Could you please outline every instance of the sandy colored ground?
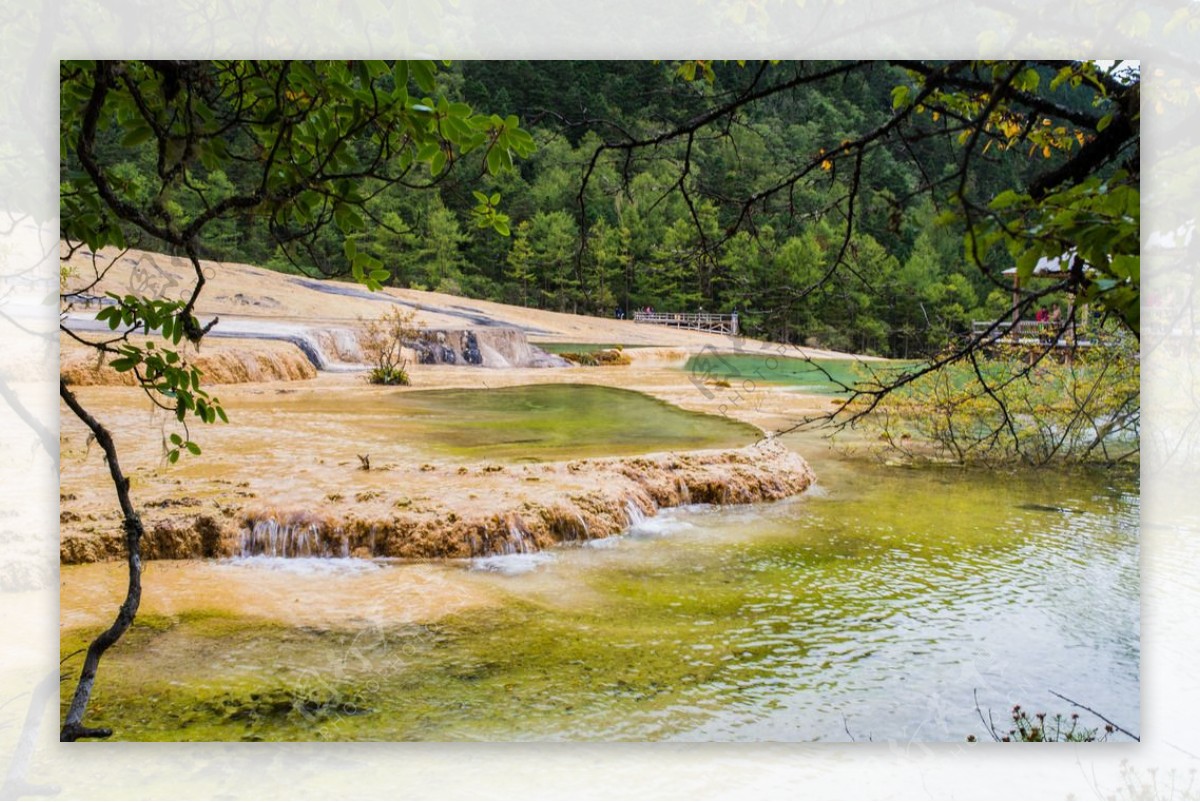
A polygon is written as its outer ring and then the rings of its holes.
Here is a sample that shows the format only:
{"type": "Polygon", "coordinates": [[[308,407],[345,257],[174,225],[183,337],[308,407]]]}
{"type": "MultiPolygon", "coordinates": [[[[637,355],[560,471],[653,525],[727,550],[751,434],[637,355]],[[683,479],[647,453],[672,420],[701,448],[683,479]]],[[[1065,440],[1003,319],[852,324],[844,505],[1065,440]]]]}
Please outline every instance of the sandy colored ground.
{"type": "MultiPolygon", "coordinates": [[[[415,309],[423,326],[434,329],[479,326],[482,318],[494,325],[524,328],[532,341],[671,346],[697,351],[707,346],[720,349],[739,347],[756,349],[771,347],[760,341],[745,339],[736,341],[727,335],[675,329],[656,325],[525,308],[431,292],[390,288],[372,296],[360,284],[332,281],[323,283],[326,289],[349,294],[333,294],[312,289],[310,280],[244,264],[201,262],[207,281],[196,310],[202,319],[212,315],[281,320],[327,326],[349,326],[381,314],[382,304],[393,298],[415,309]]],[[[79,252],[68,261],[74,272],[67,289],[101,297],[105,292],[132,293],[175,299],[186,298],[195,282],[194,271],[186,259],[133,250],[123,253],[109,248],[94,256],[79,252]]],[[[816,349],[792,350],[817,358],[843,358],[849,355],[816,349]]],[[[81,300],[75,304],[78,311],[88,311],[81,300]]]]}
{"type": "MultiPolygon", "coordinates": [[[[518,531],[531,548],[577,536],[574,521],[582,521],[592,537],[623,528],[629,503],[651,513],[654,506],[690,500],[753,501],[799,491],[812,479],[804,465],[783,449],[692,456],[666,455],[628,471],[629,458],[526,465],[472,463],[411,452],[399,437],[370,434],[354,420],[355,409],[389,389],[369,387],[360,373],[313,373],[296,345],[262,340],[206,340],[196,359],[234,420],[227,425],[193,427],[192,436],[204,446],[204,455],[166,464],[164,443],[175,422],[153,409],[137,388],[111,384],[118,378],[107,369],[97,370],[88,349],[65,335],[62,341],[62,370],[81,400],[114,433],[124,469],[152,537],[147,556],[169,557],[236,552],[237,533],[266,520],[284,527],[315,527],[344,534],[346,549],[402,556],[457,555],[502,550],[518,531]],[[296,418],[277,409],[288,396],[301,391],[315,414],[296,430],[296,418]],[[672,496],[665,486],[683,481],[695,488],[672,496]],[[370,454],[372,471],[361,471],[357,454],[370,454]],[[421,544],[408,551],[401,539],[421,544]]],[[[729,337],[641,324],[531,310],[429,293],[389,290],[389,294],[439,312],[421,312],[426,326],[473,326],[457,313],[542,332],[541,340],[653,345],[630,350],[630,366],[498,370],[444,365],[410,365],[414,389],[490,388],[539,383],[586,383],[640,391],[689,410],[732,417],[771,433],[832,409],[833,400],[764,386],[719,387],[680,370],[689,357],[709,345],[724,350],[734,345],[729,337]]],[[[317,326],[343,325],[379,312],[380,301],[357,295],[334,295],[303,287],[291,277],[249,266],[204,264],[210,275],[200,313],[249,315],[317,326]]],[[[70,563],[120,555],[120,524],[106,467],[85,428],[63,405],[61,433],[61,503],[62,559],[70,563]]],[[[111,266],[91,295],[126,286],[146,288],[151,279],[180,293],[188,268],[185,261],[131,251],[113,262],[97,257],[96,266],[111,266]]],[[[76,282],[93,273],[92,259],[75,255],[76,282]]],[[[741,346],[761,350],[772,346],[741,340],[741,346]]],[[[813,351],[813,357],[845,356],[813,351]]]]}
{"type": "MultiPolygon", "coordinates": [[[[368,547],[369,553],[396,556],[464,556],[508,550],[514,525],[534,549],[556,541],[610,535],[627,526],[630,503],[642,513],[688,501],[742,502],[778,498],[803,489],[812,480],[805,465],[787,450],[693,452],[658,456],[576,460],[525,465],[486,460],[474,462],[412,449],[404,443],[402,423],[395,431],[374,429],[369,415],[354,412],[387,389],[368,387],[355,377],[323,374],[314,380],[220,387],[222,402],[234,413],[231,424],[204,427],[193,433],[206,452],[170,466],[163,457],[163,438],[172,428],[161,412],[153,412],[136,388],[113,386],[79,387],[76,393],[113,430],[123,465],[149,531],[157,530],[149,557],[200,556],[205,548],[217,554],[238,553],[233,533],[266,520],[293,527],[317,524],[326,543],[336,529],[352,534],[346,552],[368,547]],[[295,409],[279,409],[282,400],[297,392],[305,393],[304,407],[314,412],[297,431],[295,409]],[[370,454],[372,470],[361,470],[357,454],[370,454]],[[212,521],[213,532],[197,530],[198,520],[212,521]],[[393,538],[411,539],[412,550],[393,538]]],[[[120,523],[103,459],[81,424],[64,408],[61,432],[61,525],[64,562],[111,558],[120,553],[120,523]]],[[[621,369],[575,369],[503,372],[503,383],[488,375],[490,388],[547,379],[617,385],[621,369]]],[[[439,367],[419,372],[419,386],[478,387],[480,369],[439,367]]],[[[656,395],[703,409],[704,397],[661,370],[656,395]]],[[[633,389],[652,390],[654,380],[633,389]]]]}
{"type": "MultiPolygon", "coordinates": [[[[190,361],[199,368],[210,385],[312,379],[317,376],[317,371],[296,345],[285,342],[262,340],[253,341],[213,339],[205,342],[200,350],[184,345],[180,346],[190,361]]],[[[118,373],[107,366],[94,349],[82,344],[72,336],[63,334],[60,338],[60,374],[71,386],[106,385],[135,385],[133,373],[118,373]]],[[[94,332],[78,335],[89,341],[97,341],[103,338],[94,332]]]]}

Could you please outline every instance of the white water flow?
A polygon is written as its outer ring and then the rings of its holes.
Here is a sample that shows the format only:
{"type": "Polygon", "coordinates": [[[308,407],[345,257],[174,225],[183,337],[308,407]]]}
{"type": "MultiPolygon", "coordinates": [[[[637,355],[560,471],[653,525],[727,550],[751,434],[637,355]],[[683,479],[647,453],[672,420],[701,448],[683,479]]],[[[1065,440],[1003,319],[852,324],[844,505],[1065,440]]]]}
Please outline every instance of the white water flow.
{"type": "Polygon", "coordinates": [[[306,522],[285,524],[273,518],[257,521],[240,531],[238,557],[264,556],[278,558],[346,558],[350,556],[349,541],[345,532],[340,527],[327,532],[317,523],[306,522]]]}

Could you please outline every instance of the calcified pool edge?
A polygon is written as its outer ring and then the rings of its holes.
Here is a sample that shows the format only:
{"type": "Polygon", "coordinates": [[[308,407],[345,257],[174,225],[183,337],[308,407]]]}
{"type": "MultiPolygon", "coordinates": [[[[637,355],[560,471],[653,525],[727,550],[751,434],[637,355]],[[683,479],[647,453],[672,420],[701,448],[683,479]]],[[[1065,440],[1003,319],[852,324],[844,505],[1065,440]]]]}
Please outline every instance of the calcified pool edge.
{"type": "MultiPolygon", "coordinates": [[[[144,553],[147,559],[181,559],[237,556],[447,558],[535,552],[557,544],[603,538],[616,534],[663,508],[695,503],[740,504],[778,500],[803,492],[816,480],[811,468],[801,457],[771,438],[745,448],[616,458],[589,459],[529,466],[483,466],[475,472],[504,473],[515,489],[505,503],[483,514],[439,504],[411,511],[397,508],[381,512],[373,497],[340,501],[335,512],[258,507],[222,512],[219,506],[195,516],[168,512],[148,516],[144,553]],[[527,480],[554,486],[559,479],[567,489],[540,499],[522,498],[518,488],[527,480]]],[[[64,533],[60,546],[60,561],[69,564],[122,558],[123,546],[117,535],[64,533]]],[[[471,482],[471,472],[460,467],[430,465],[428,473],[445,472],[447,482],[471,482]]]]}

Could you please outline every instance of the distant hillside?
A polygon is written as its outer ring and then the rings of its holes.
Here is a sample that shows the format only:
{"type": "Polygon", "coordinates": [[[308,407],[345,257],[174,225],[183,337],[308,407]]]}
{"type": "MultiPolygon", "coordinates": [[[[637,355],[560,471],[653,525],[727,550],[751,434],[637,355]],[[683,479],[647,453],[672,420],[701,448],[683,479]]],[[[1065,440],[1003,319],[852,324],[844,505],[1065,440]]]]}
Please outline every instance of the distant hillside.
{"type": "MultiPolygon", "coordinates": [[[[356,236],[357,249],[383,262],[393,287],[606,318],[643,307],[680,312],[739,312],[744,330],[759,338],[865,353],[907,357],[937,349],[978,319],[992,319],[1004,312],[1007,295],[962,259],[962,231],[933,225],[938,211],[919,187],[953,171],[957,156],[951,136],[887,139],[853,170],[828,166],[746,218],[736,200],[779,182],[816,156],[883,123],[893,111],[893,89],[909,80],[903,70],[883,63],[789,62],[766,64],[714,63],[711,82],[680,80],[669,63],[605,61],[471,61],[454,64],[437,74],[438,91],[490,112],[519,115],[539,149],[515,169],[491,177],[466,164],[426,191],[357,180],[372,226],[356,236]],[[630,154],[611,150],[592,162],[599,144],[623,137],[649,138],[751,88],[791,86],[742,107],[723,129],[630,154]],[[502,210],[511,218],[511,236],[503,237],[472,224],[475,192],[500,193],[502,210]],[[853,232],[846,240],[843,220],[853,214],[853,232]],[[856,194],[852,212],[846,203],[852,184],[856,194]],[[586,194],[580,188],[585,171],[590,175],[586,194]],[[829,270],[844,257],[847,269],[829,270]],[[806,81],[819,73],[835,79],[806,81]]],[[[294,275],[337,276],[347,273],[344,236],[334,225],[282,246],[263,209],[247,209],[241,218],[221,219],[206,229],[203,254],[216,260],[257,264],[294,275]]],[[[1047,166],[1040,155],[995,150],[973,167],[971,191],[987,199],[1047,166]]],[[[96,143],[97,157],[130,192],[149,191],[156,168],[154,151],[115,137],[96,143]]],[[[251,159],[230,162],[221,169],[196,168],[212,197],[256,179],[251,159]]],[[[184,220],[201,213],[196,201],[185,193],[167,201],[184,220]]],[[[1081,102],[1065,84],[1047,95],[1064,109],[1081,102]]],[[[155,242],[129,230],[129,240],[155,250],[155,242]]]]}

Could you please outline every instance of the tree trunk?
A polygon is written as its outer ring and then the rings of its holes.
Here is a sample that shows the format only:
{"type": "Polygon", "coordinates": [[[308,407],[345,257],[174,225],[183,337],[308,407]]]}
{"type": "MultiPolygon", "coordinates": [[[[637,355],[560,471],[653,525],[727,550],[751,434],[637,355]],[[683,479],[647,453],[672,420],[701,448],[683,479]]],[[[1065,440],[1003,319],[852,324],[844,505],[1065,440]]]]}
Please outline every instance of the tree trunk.
{"type": "Polygon", "coordinates": [[[105,455],[123,515],[129,578],[126,597],[113,624],[93,640],[88,648],[82,670],[60,734],[60,741],[74,741],[80,738],[112,736],[112,729],[87,727],[82,723],[94,684],[100,660],[106,650],[117,642],[132,624],[140,604],[142,563],[140,553],[140,545],[144,531],[140,517],[132,505],[129,493],[129,482],[119,467],[115,445],[109,432],[82,406],[60,377],[60,396],[71,410],[92,432],[105,455]]]}

